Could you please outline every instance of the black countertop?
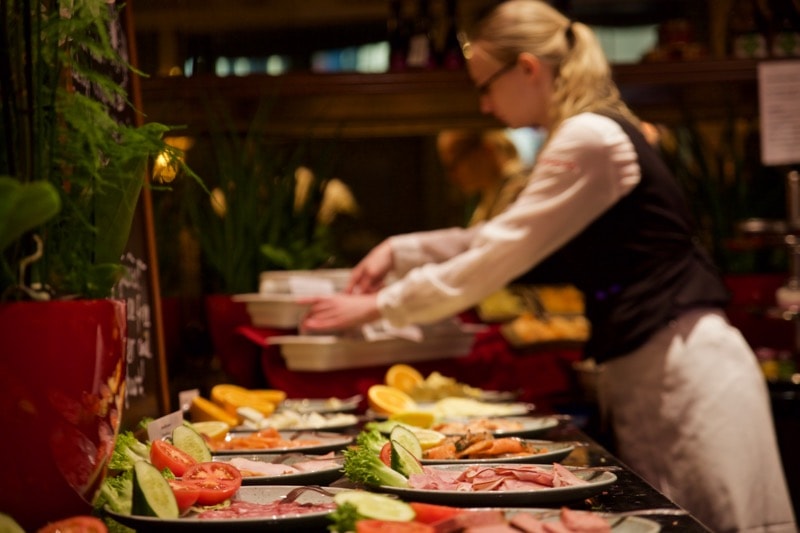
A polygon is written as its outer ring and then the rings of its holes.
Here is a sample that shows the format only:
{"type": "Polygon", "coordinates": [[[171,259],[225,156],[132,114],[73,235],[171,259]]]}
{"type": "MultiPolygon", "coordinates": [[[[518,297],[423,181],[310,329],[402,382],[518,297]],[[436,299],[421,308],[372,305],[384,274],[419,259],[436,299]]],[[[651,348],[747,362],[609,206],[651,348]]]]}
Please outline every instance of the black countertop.
{"type": "MultiPolygon", "coordinates": [[[[603,446],[593,439],[575,423],[572,417],[565,415],[555,415],[559,420],[559,424],[543,433],[529,437],[531,438],[574,443],[575,449],[560,463],[569,466],[607,468],[617,476],[617,480],[606,490],[597,496],[583,500],[551,504],[538,504],[530,506],[535,509],[568,507],[574,509],[608,513],[631,513],[659,524],[663,533],[674,532],[690,533],[711,531],[692,516],[633,472],[603,446]]],[[[352,486],[345,480],[341,480],[333,486],[352,486]]]]}
{"type": "Polygon", "coordinates": [[[561,464],[573,466],[610,467],[618,479],[610,488],[599,495],[583,501],[566,504],[569,508],[614,513],[637,511],[646,511],[638,515],[660,524],[662,532],[706,532],[711,531],[688,513],[682,514],[682,509],[667,497],[630,470],[618,459],[565,417],[557,427],[550,430],[539,438],[556,441],[573,441],[577,447],[561,464]],[[646,510],[666,510],[671,510],[672,514],[648,514],[646,510]]]}

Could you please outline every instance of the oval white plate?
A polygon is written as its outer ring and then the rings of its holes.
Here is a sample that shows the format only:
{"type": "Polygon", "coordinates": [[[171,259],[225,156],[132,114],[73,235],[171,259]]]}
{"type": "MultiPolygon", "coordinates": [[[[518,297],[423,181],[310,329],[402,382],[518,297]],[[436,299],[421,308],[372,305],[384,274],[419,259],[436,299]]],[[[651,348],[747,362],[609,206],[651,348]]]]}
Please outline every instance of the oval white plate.
{"type": "MultiPolygon", "coordinates": [[[[242,448],[227,450],[212,450],[212,455],[230,455],[297,452],[308,453],[323,453],[343,449],[353,442],[354,437],[336,433],[308,431],[280,431],[279,433],[284,439],[291,440],[314,440],[318,443],[294,447],[284,447],[257,449],[242,448]]],[[[237,435],[246,435],[255,432],[251,431],[245,432],[233,432],[229,433],[228,438],[234,439],[237,435]]]]}
{"type": "Polygon", "coordinates": [[[517,455],[509,457],[496,457],[472,459],[468,458],[460,459],[422,459],[421,463],[427,465],[434,464],[462,464],[469,463],[473,464],[488,463],[549,463],[558,462],[562,460],[574,450],[574,445],[570,443],[564,443],[558,442],[521,439],[525,442],[545,449],[545,451],[524,455],[517,455]]]}
{"type": "Polygon", "coordinates": [[[242,458],[258,462],[284,464],[290,466],[301,462],[319,460],[336,462],[337,466],[327,467],[319,470],[307,471],[285,474],[249,476],[243,476],[242,485],[328,485],[342,476],[343,455],[338,454],[331,458],[324,458],[320,455],[308,455],[300,453],[288,453],[286,454],[246,454],[222,455],[215,457],[213,461],[228,462],[236,458],[242,458]]]}
{"type": "MultiPolygon", "coordinates": [[[[588,498],[598,494],[617,481],[617,476],[611,472],[582,468],[566,467],[580,478],[586,480],[586,484],[562,487],[544,488],[525,490],[499,491],[477,491],[473,492],[445,490],[432,490],[383,486],[375,487],[376,490],[397,495],[406,501],[410,501],[457,506],[489,506],[494,507],[525,506],[541,504],[563,503],[588,498]]],[[[425,466],[430,469],[441,469],[453,471],[462,471],[471,466],[467,464],[460,465],[437,465],[425,466]]],[[[508,468],[507,464],[490,463],[481,466],[488,467],[495,466],[508,468]]],[[[541,468],[552,469],[547,465],[537,465],[541,468]]]]}
{"type": "MultiPolygon", "coordinates": [[[[333,510],[297,515],[276,516],[252,518],[200,519],[195,515],[173,519],[163,519],[152,517],[119,514],[107,511],[110,516],[119,522],[138,531],[153,533],[165,533],[191,531],[213,532],[230,531],[252,531],[281,533],[289,530],[310,531],[323,531],[329,523],[328,516],[333,510]]],[[[242,486],[233,498],[254,503],[271,503],[284,497],[298,486],[242,486]]],[[[333,497],[313,491],[307,491],[296,501],[319,504],[333,502],[333,497]]],[[[351,489],[333,488],[324,489],[333,494],[351,489]]]]}

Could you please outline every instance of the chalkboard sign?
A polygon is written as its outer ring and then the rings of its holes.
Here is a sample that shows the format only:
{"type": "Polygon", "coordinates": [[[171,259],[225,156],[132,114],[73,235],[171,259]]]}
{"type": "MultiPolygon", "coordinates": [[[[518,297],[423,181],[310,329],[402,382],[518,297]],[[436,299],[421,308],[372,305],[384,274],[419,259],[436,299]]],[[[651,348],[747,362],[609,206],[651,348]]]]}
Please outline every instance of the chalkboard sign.
{"type": "MultiPolygon", "coordinates": [[[[143,417],[157,418],[170,411],[166,359],[165,359],[155,238],[150,191],[146,186],[142,191],[137,206],[126,251],[121,259],[129,271],[115,289],[115,296],[127,302],[128,331],[127,348],[127,388],[125,406],[121,425],[122,429],[133,429],[143,417]]],[[[121,57],[126,58],[135,69],[138,64],[136,53],[132,0],[126,0],[118,18],[110,32],[121,57]]],[[[140,80],[136,73],[127,72],[125,76],[125,87],[135,110],[142,111],[140,80]]],[[[130,109],[129,116],[122,119],[137,125],[143,125],[142,115],[130,109]]],[[[142,180],[148,179],[149,175],[143,175],[142,180]]]]}

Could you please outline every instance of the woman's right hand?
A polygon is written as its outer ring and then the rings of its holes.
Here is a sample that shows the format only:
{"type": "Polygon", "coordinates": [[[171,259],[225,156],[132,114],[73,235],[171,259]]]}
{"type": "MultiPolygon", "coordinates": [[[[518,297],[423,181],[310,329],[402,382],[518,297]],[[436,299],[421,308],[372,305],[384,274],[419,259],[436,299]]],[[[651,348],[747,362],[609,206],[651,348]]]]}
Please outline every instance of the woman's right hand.
{"type": "Polygon", "coordinates": [[[368,253],[354,268],[347,286],[344,292],[355,294],[369,294],[377,292],[383,285],[384,280],[393,267],[393,254],[389,239],[386,239],[368,253]]]}

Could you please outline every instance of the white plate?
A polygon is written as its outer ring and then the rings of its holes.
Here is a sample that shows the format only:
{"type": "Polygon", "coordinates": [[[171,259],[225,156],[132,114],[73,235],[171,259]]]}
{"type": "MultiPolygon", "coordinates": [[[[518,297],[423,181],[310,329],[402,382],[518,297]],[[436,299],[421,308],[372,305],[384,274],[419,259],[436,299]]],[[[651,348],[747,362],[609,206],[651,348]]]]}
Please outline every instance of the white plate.
{"type": "Polygon", "coordinates": [[[236,427],[233,431],[239,431],[250,432],[273,427],[281,431],[314,431],[318,430],[337,431],[351,428],[357,425],[359,421],[357,416],[351,413],[336,413],[322,414],[313,412],[303,413],[285,410],[276,412],[265,418],[259,423],[246,422],[245,424],[236,427]]]}
{"type": "Polygon", "coordinates": [[[418,410],[431,412],[439,418],[477,418],[518,416],[527,415],[536,408],[534,404],[522,402],[488,402],[472,398],[446,397],[435,402],[418,404],[418,410]]]}
{"type": "MultiPolygon", "coordinates": [[[[550,429],[558,426],[559,420],[554,417],[503,417],[499,419],[505,422],[517,422],[521,425],[518,429],[498,430],[490,432],[495,436],[528,436],[528,437],[542,433],[550,429]]],[[[463,418],[459,419],[444,419],[442,422],[460,422],[467,423],[474,422],[474,419],[463,418]]],[[[451,433],[457,435],[462,433],[451,433]]]]}
{"type": "Polygon", "coordinates": [[[345,289],[350,278],[351,269],[317,269],[311,270],[264,271],[259,274],[259,293],[263,294],[278,293],[288,294],[297,292],[297,288],[307,290],[312,287],[324,287],[327,292],[340,292],[345,289]]]}
{"type": "MultiPolygon", "coordinates": [[[[572,471],[576,476],[587,481],[586,484],[562,487],[509,491],[477,491],[473,492],[444,490],[432,490],[383,486],[373,487],[377,490],[396,495],[407,501],[457,506],[479,506],[502,507],[563,503],[593,497],[617,481],[617,476],[611,472],[584,468],[565,467],[572,471]]],[[[460,465],[431,465],[424,468],[460,472],[475,465],[462,464],[460,465]]],[[[508,468],[509,464],[491,463],[479,465],[485,468],[494,467],[508,468]]],[[[536,465],[540,468],[552,470],[552,465],[536,465]]]]}
{"type": "MultiPolygon", "coordinates": [[[[596,513],[607,521],[611,527],[612,533],[657,533],[661,530],[661,526],[656,522],[645,518],[633,516],[618,516],[611,513],[596,513]]],[[[560,510],[541,508],[502,508],[501,511],[503,511],[508,519],[519,513],[528,513],[535,516],[544,522],[555,522],[559,520],[560,510]]]]}
{"type": "Polygon", "coordinates": [[[520,396],[520,391],[506,391],[486,390],[482,390],[478,399],[485,402],[510,402],[515,400],[520,396]]]}
{"type": "Polygon", "coordinates": [[[450,334],[426,337],[419,342],[401,338],[384,338],[372,340],[324,335],[285,335],[268,337],[265,342],[270,345],[278,345],[289,370],[299,371],[320,372],[356,368],[366,368],[390,365],[401,362],[412,364],[416,362],[462,357],[468,355],[474,341],[475,333],[480,329],[465,325],[461,331],[455,331],[450,334]]]}
{"type": "MultiPolygon", "coordinates": [[[[291,452],[314,453],[323,453],[343,449],[353,442],[354,437],[335,433],[327,432],[305,431],[279,431],[281,437],[288,440],[315,440],[319,443],[302,446],[256,449],[243,448],[227,450],[212,450],[212,455],[225,455],[258,454],[266,453],[270,454],[291,452]]],[[[227,439],[233,439],[239,436],[255,433],[252,431],[244,432],[229,432],[227,439]]]]}
{"type": "Polygon", "coordinates": [[[288,409],[303,413],[316,412],[322,414],[353,411],[357,409],[363,397],[361,395],[343,399],[335,398],[293,398],[284,400],[279,406],[279,409],[288,409]]]}
{"type": "Polygon", "coordinates": [[[530,440],[523,439],[523,442],[545,449],[544,451],[527,455],[506,457],[495,457],[480,459],[422,459],[421,463],[426,465],[437,464],[462,464],[469,463],[473,464],[480,463],[548,463],[559,462],[571,453],[574,449],[574,445],[567,443],[554,442],[550,441],[530,440]]]}
{"type": "MultiPolygon", "coordinates": [[[[123,515],[107,511],[109,515],[119,522],[136,530],[149,533],[195,531],[211,532],[224,531],[261,531],[278,533],[291,530],[304,531],[324,531],[329,523],[328,515],[333,511],[316,512],[300,515],[277,516],[253,518],[200,519],[195,516],[189,516],[176,519],[164,519],[143,516],[123,515]]],[[[270,503],[282,498],[298,486],[242,486],[233,499],[256,503],[270,503]]],[[[333,497],[309,490],[298,498],[298,502],[320,504],[333,502],[333,497]]],[[[325,487],[326,492],[334,493],[349,490],[339,488],[325,487]]]]}
{"type": "Polygon", "coordinates": [[[214,457],[213,461],[228,462],[237,458],[242,458],[258,462],[280,464],[291,466],[297,463],[316,460],[337,462],[337,466],[327,467],[319,470],[275,475],[243,476],[242,485],[328,485],[342,476],[343,455],[337,454],[333,457],[327,457],[320,455],[308,455],[300,453],[287,453],[285,454],[246,454],[222,455],[214,457]]]}

